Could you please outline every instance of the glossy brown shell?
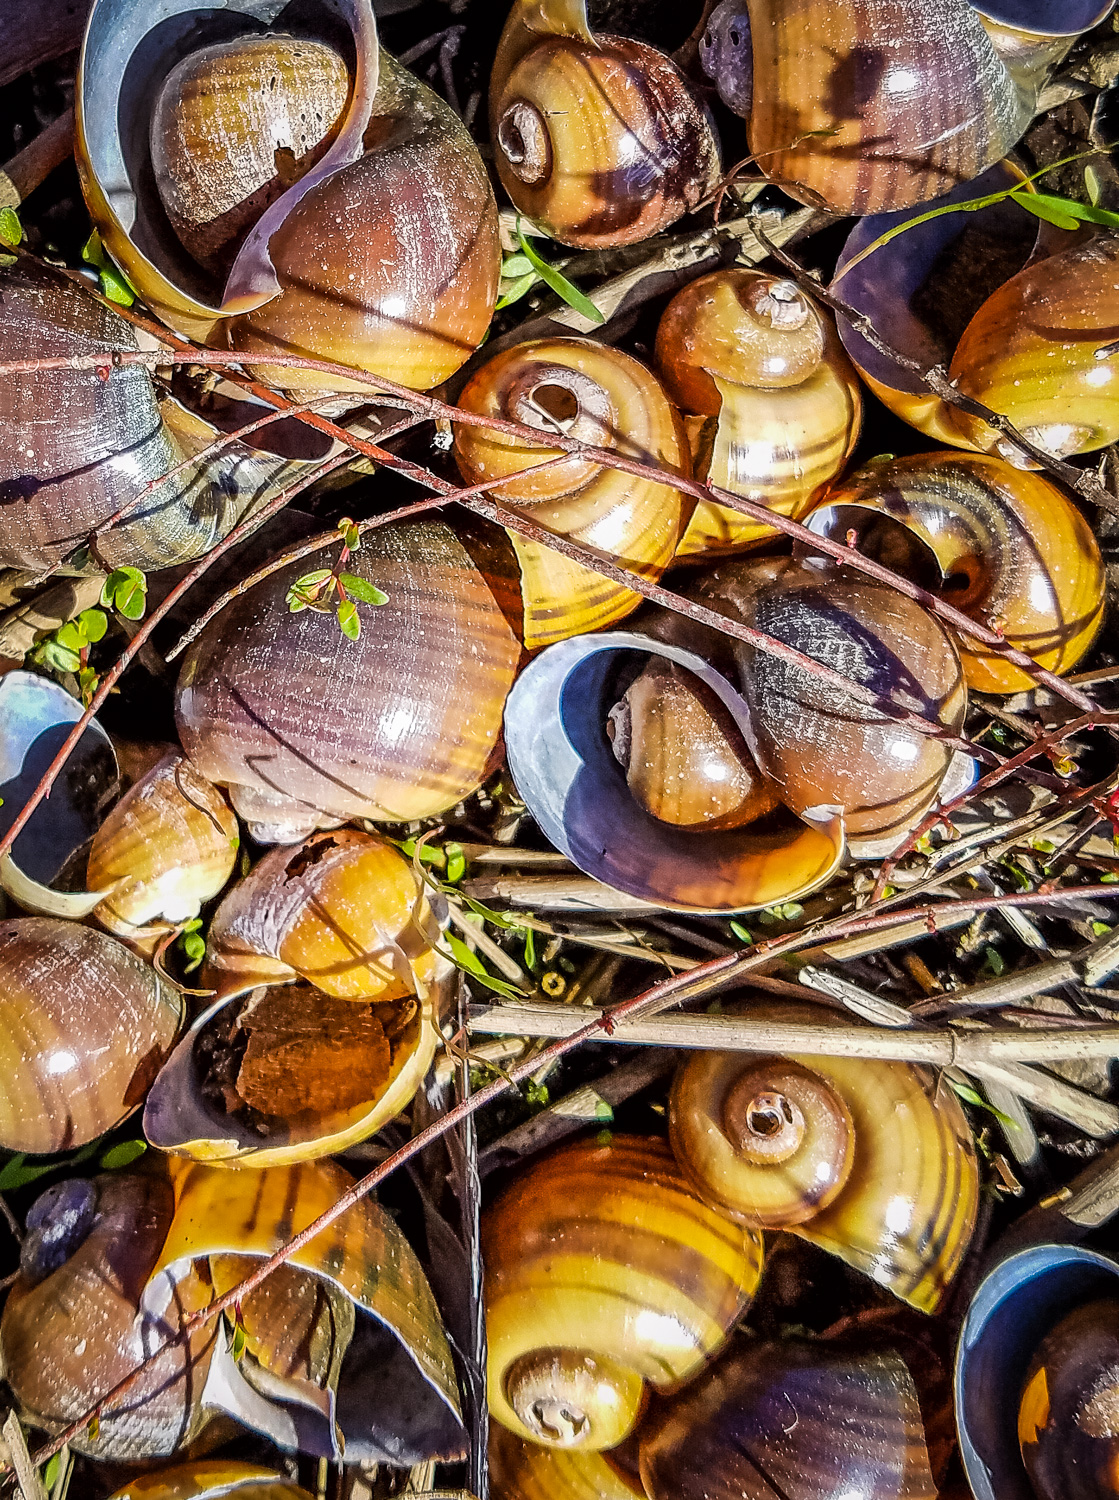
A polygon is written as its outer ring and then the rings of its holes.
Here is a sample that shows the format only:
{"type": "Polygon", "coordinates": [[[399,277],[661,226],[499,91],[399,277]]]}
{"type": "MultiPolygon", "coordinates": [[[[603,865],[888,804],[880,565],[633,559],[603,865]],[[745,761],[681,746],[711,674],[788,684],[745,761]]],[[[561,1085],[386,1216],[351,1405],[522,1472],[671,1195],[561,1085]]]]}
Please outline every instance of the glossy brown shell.
{"type": "MultiPolygon", "coordinates": [[[[1076,506],[1045,477],[1013,467],[997,457],[941,452],[872,465],[833,490],[807,524],[836,541],[872,528],[878,515],[898,522],[933,554],[940,571],[939,596],[981,625],[1000,631],[1008,643],[1032,656],[1041,666],[1059,673],[1069,672],[1093,644],[1103,621],[1105,570],[1095,536],[1076,506]]],[[[998,693],[1029,691],[1035,684],[1029,673],[982,649],[972,637],[953,632],[965,675],[972,689],[998,693]]]]}
{"type": "Polygon", "coordinates": [[[448,809],[479,786],[495,760],[504,702],[519,660],[520,597],[514,558],[500,534],[433,521],[376,530],[352,561],[352,571],[384,590],[389,602],[376,608],[359,606],[363,629],[357,642],[342,637],[335,617],[308,609],[291,615],[284,596],[306,567],[299,563],[277,574],[230,605],[190,648],[179,679],[176,713],[182,743],[192,763],[211,781],[228,787],[235,808],[268,841],[295,842],[315,828],[357,816],[398,821],[430,816],[448,809]]]}
{"type": "Polygon", "coordinates": [[[0,922],[0,1075],[6,1080],[0,1094],[0,1146],[10,1151],[53,1153],[78,1147],[114,1127],[136,1109],[174,1041],[181,1017],[180,998],[159,980],[152,969],[118,941],[92,929],[52,918],[30,917],[0,922]]]}
{"type": "Polygon", "coordinates": [[[640,1471],[649,1500],[819,1500],[823,1497],[858,1496],[860,1500],[933,1500],[937,1492],[930,1469],[916,1387],[904,1361],[892,1351],[874,1352],[790,1339],[754,1341],[736,1346],[671,1401],[640,1436],[640,1471]]]}
{"type": "Polygon", "coordinates": [[[589,248],[633,243],[655,235],[697,205],[715,185],[719,171],[718,147],[712,124],[697,96],[668,57],[644,43],[617,36],[591,36],[584,0],[515,0],[499,45],[490,84],[491,124],[495,160],[501,182],[518,210],[562,243],[589,248]]]}
{"type": "MultiPolygon", "coordinates": [[[[458,405],[471,413],[521,422],[546,434],[559,429],[565,436],[671,472],[688,472],[687,446],[680,420],[656,378],[631,355],[586,339],[555,338],[516,345],[496,355],[476,372],[460,395],[458,405]]],[[[676,489],[614,470],[593,459],[574,455],[537,475],[526,473],[495,489],[494,497],[548,530],[570,537],[656,582],[672,560],[692,510],[692,502],[676,489]]],[[[525,645],[531,649],[613,623],[640,605],[641,595],[511,531],[510,538],[520,564],[525,614],[525,645]]],[[[559,451],[484,428],[460,424],[455,427],[455,457],[468,484],[526,470],[559,457],[559,451]]]]}
{"type": "Polygon", "coordinates": [[[109,1500],[224,1500],[231,1495],[239,1500],[312,1500],[308,1493],[288,1479],[258,1466],[227,1459],[197,1461],[135,1478],[114,1494],[109,1500]]]}
{"type": "MultiPolygon", "coordinates": [[[[932,803],[949,764],[950,748],[846,696],[839,688],[746,643],[735,643],[732,654],[752,716],[759,765],[782,789],[782,798],[795,813],[829,805],[843,809],[845,829],[852,838],[877,840],[897,836],[914,826],[932,803]]],[[[934,618],[899,592],[845,569],[818,569],[790,560],[730,561],[698,580],[691,591],[699,601],[768,634],[933,721],[955,730],[963,722],[966,689],[957,651],[945,631],[934,618]]]]}
{"type": "MultiPolygon", "coordinates": [[[[688,423],[697,477],[791,517],[800,518],[844,467],[855,445],[861,425],[862,406],[857,378],[830,319],[794,282],[752,270],[731,268],[698,278],[676,294],[661,317],[656,342],[657,367],[673,400],[693,419],[688,423]]],[[[709,501],[700,501],[678,550],[678,557],[733,551],[776,533],[764,523],[709,501]]]]}
{"type": "Polygon", "coordinates": [[[1021,94],[967,0],[835,0],[824,8],[813,0],[749,0],[753,54],[753,86],[749,128],[750,147],[766,174],[811,202],[821,202],[841,213],[865,214],[925,202],[974,177],[1007,153],[1029,123],[1033,100],[1021,94]]]}
{"type": "MultiPolygon", "coordinates": [[[[175,1334],[183,1318],[212,1300],[210,1281],[192,1274],[180,1281],[161,1316],[139,1316],[141,1294],[159,1256],[172,1220],[174,1201],[170,1184],[160,1174],[116,1172],[95,1177],[96,1217],[88,1235],[57,1270],[34,1285],[22,1274],[9,1292],[0,1323],[0,1346],[6,1377],[25,1420],[54,1432],[82,1416],[97,1397],[111,1389],[149,1353],[175,1334]]],[[[133,1459],[166,1456],[191,1440],[208,1419],[200,1404],[218,1325],[214,1322],[197,1330],[186,1344],[174,1346],[147,1368],[117,1413],[107,1407],[96,1430],[84,1430],[69,1441],[77,1450],[100,1459],[133,1459]]]]}

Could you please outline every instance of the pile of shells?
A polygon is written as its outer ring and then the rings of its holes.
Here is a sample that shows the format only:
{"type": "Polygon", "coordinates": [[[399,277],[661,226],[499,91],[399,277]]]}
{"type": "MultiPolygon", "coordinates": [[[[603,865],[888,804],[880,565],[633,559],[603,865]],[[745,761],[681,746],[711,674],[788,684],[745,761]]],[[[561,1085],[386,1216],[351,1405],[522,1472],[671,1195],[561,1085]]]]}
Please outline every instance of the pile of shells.
{"type": "Polygon", "coordinates": [[[688,8],[516,0],[502,23],[478,3],[381,0],[92,0],[73,69],[50,0],[19,42],[0,117],[48,77],[72,79],[73,106],[0,170],[0,1421],[0,1476],[30,1500],[327,1500],[452,1493],[489,1500],[1064,1500],[1119,1495],[1119,1260],[1106,1226],[1119,1198],[1113,903],[1119,887],[1119,653],[1107,628],[1119,482],[1119,179],[1110,155],[1119,27],[1101,0],[697,0],[688,8]]]}

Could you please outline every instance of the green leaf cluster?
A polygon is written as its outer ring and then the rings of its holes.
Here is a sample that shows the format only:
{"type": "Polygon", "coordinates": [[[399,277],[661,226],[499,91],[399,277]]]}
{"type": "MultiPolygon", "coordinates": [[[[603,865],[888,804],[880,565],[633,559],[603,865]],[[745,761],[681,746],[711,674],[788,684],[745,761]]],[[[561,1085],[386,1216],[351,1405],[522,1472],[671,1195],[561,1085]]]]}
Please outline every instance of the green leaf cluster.
{"type": "Polygon", "coordinates": [[[113,608],[127,620],[142,620],[146,607],[147,581],[144,572],[134,567],[121,567],[110,573],[103,586],[100,603],[106,608],[113,608]]]}
{"type": "Polygon", "coordinates": [[[596,305],[555,267],[543,258],[528,239],[518,218],[517,233],[520,251],[504,258],[501,269],[501,283],[504,288],[495,308],[500,310],[520,300],[539,281],[544,283],[566,303],[596,324],[606,323],[606,317],[596,305]]]}
{"type": "Polygon", "coordinates": [[[87,705],[96,689],[99,679],[98,673],[88,665],[87,648],[104,638],[108,625],[108,618],[101,609],[95,607],[84,610],[74,619],[64,623],[38,643],[30,655],[30,661],[59,674],[76,673],[83,702],[87,705]]]}
{"type": "Polygon", "coordinates": [[[135,288],[121,270],[112,262],[104,248],[98,231],[94,230],[82,250],[81,259],[97,271],[101,293],[108,300],[124,307],[132,306],[138,295],[135,288]]]}

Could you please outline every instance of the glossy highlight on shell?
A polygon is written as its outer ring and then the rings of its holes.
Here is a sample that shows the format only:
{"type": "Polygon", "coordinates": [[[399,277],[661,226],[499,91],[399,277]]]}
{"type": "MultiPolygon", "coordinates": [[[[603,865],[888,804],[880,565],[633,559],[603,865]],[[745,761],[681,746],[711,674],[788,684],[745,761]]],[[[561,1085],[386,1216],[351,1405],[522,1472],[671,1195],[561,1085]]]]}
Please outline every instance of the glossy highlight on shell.
{"type": "MultiPolygon", "coordinates": [[[[682,1065],[675,1078],[670,1101],[670,1132],[676,1155],[699,1193],[741,1222],[759,1228],[785,1228],[836,1255],[916,1307],[931,1312],[940,1304],[968,1248],[978,1211],[979,1177],[975,1147],[963,1109],[950,1091],[939,1088],[932,1072],[908,1064],[824,1057],[750,1058],[734,1053],[699,1052],[682,1065]]],[[[835,1014],[815,1006],[774,1008],[763,1003],[748,1006],[746,1015],[837,1025],[835,1014]]]]}
{"type": "Polygon", "coordinates": [[[718,145],[713,126],[697,95],[668,57],[646,44],[621,36],[591,34],[584,0],[515,0],[500,42],[490,82],[491,133],[499,179],[519,211],[561,243],[589,248],[633,243],[654,235],[697,206],[714,187],[719,173],[718,145]]]}
{"type": "Polygon", "coordinates": [[[40,1154],[71,1150],[102,1135],[137,1109],[174,1041],[181,1021],[181,999],[143,962],[115,938],[74,923],[40,916],[0,921],[0,1067],[6,1084],[0,1094],[0,1146],[7,1150],[40,1154]]]}
{"type": "MultiPolygon", "coordinates": [[[[553,432],[638,462],[686,474],[689,459],[680,420],[657,381],[634,357],[587,340],[551,339],[517,345],[497,355],[474,374],[460,395],[458,406],[470,413],[519,421],[546,434],[553,432]]],[[[656,582],[672,560],[691,515],[692,503],[672,487],[609,469],[593,458],[574,455],[536,475],[519,472],[561,456],[543,442],[537,448],[499,431],[462,424],[455,428],[455,458],[468,485],[507,475],[519,476],[494,489],[494,497],[548,530],[574,539],[656,582]]],[[[642,596],[532,541],[509,532],[521,571],[525,646],[531,649],[614,623],[639,605],[642,596]]]]}
{"type": "Polygon", "coordinates": [[[762,1239],[705,1206],[689,1189],[665,1142],[637,1137],[614,1137],[607,1146],[579,1141],[538,1160],[506,1188],[484,1213],[482,1226],[489,1353],[488,1385],[491,1416],[521,1437],[560,1449],[597,1450],[614,1446],[630,1430],[642,1406],[644,1384],[670,1385],[695,1373],[721,1344],[733,1322],[751,1301],[761,1271],[762,1239]]]}
{"type": "MultiPolygon", "coordinates": [[[[941,452],[870,466],[835,488],[806,524],[835,541],[870,531],[872,553],[874,522],[880,516],[896,522],[933,554],[940,576],[934,588],[941,598],[1056,673],[1068,673],[1093,644],[1102,623],[1104,607],[1104,568],[1096,538],[1075,505],[1049,479],[1013,468],[999,458],[941,452]]],[[[959,631],[954,636],[968,686],[981,691],[1004,693],[1030,690],[1034,680],[1022,669],[999,658],[959,631]]]]}
{"type": "MultiPolygon", "coordinates": [[[[804,514],[845,466],[858,438],[863,410],[857,379],[840,345],[833,323],[794,282],[754,270],[728,269],[693,280],[672,299],[661,318],[656,339],[656,365],[673,400],[687,413],[696,477],[795,519],[804,514]]],[[[776,533],[763,522],[701,499],[676,555],[682,558],[737,550],[776,533]]]]}
{"type": "Polygon", "coordinates": [[[177,723],[185,752],[202,776],[228,789],[233,807],[262,841],[291,843],[353,816],[400,821],[442,813],[477,788],[495,763],[502,708],[519,660],[520,592],[514,559],[500,533],[483,532],[469,524],[428,521],[377,530],[354,562],[354,571],[388,594],[388,602],[368,614],[357,643],[342,636],[333,617],[309,609],[292,615],[284,599],[302,569],[295,563],[230,605],[187,652],[178,684],[177,723]]]}

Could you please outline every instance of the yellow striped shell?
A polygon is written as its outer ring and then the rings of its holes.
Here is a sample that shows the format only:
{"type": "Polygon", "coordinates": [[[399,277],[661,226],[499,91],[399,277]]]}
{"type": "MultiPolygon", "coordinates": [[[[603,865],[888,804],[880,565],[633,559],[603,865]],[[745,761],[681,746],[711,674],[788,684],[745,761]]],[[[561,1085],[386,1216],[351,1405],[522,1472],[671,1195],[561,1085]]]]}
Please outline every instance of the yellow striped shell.
{"type": "MultiPolygon", "coordinates": [[[[687,447],[680,421],[655,377],[630,355],[585,339],[535,340],[499,353],[474,375],[460,395],[458,406],[472,413],[522,422],[546,435],[553,431],[637,461],[686,474],[687,447]]],[[[607,468],[591,457],[571,456],[538,474],[512,478],[493,491],[495,497],[546,529],[579,541],[655,582],[672,560],[693,506],[678,490],[607,468]]],[[[641,595],[511,531],[521,571],[525,645],[531,649],[606,626],[636,609],[641,595]]],[[[455,430],[455,457],[468,484],[513,475],[559,457],[559,451],[484,428],[458,424],[455,430]]]]}
{"type": "Polygon", "coordinates": [[[490,1411],[496,1420],[523,1438],[558,1448],[598,1450],[616,1445],[631,1428],[643,1403],[645,1384],[670,1385],[695,1373],[718,1347],[753,1295],[761,1272],[762,1238],[706,1206],[690,1189],[665,1141],[635,1137],[612,1137],[606,1145],[581,1140],[535,1162],[503,1191],[483,1216],[490,1411]]]}
{"type": "MultiPolygon", "coordinates": [[[[703,276],[685,286],[668,305],[657,331],[656,365],[672,398],[688,414],[696,476],[794,519],[802,515],[842,469],[858,441],[862,409],[857,378],[828,316],[792,282],[753,270],[729,269],[703,276]]],[[[733,551],[775,533],[773,528],[718,504],[700,501],[676,555],[733,551]]]]}
{"type": "Polygon", "coordinates": [[[307,1491],[270,1470],[231,1459],[197,1461],[137,1477],[115,1492],[109,1500],[223,1500],[233,1495],[239,1500],[312,1500],[307,1491]]]}
{"type": "MultiPolygon", "coordinates": [[[[975,1147],[962,1106],[930,1070],[904,1063],[825,1057],[760,1058],[736,1053],[701,1052],[690,1057],[676,1074],[670,1101],[670,1132],[676,1155],[699,1192],[745,1224],[760,1228],[778,1225],[827,1250],[922,1311],[934,1312],[963,1259],[976,1221],[979,1184],[975,1147]],[[821,1095],[831,1095],[850,1121],[850,1152],[838,1185],[817,1208],[808,1200],[805,1213],[790,1215],[786,1200],[814,1195],[815,1183],[798,1169],[817,1147],[809,1104],[804,1104],[805,1130],[790,1133],[789,1151],[764,1159],[737,1140],[732,1121],[750,1117],[751,1107],[762,1117],[750,1125],[752,1141],[766,1145],[783,1110],[790,1121],[796,1105],[786,1084],[790,1064],[812,1076],[821,1095]],[[744,1080],[751,1098],[736,1097],[735,1089],[744,1080]],[[775,1193],[782,1203],[772,1211],[775,1193]]],[[[748,1015],[841,1025],[834,1013],[814,1006],[774,1007],[763,1004],[749,1006],[748,1015]]]]}
{"type": "Polygon", "coordinates": [[[237,821],[218,789],[199,775],[181,753],[171,752],[129,790],[97,830],[90,852],[86,881],[92,890],[114,889],[93,912],[102,925],[119,936],[133,941],[151,938],[197,916],[202,904],[218,894],[233,872],[239,841],[237,821]]]}
{"type": "Polygon", "coordinates": [[[496,1500],[644,1500],[644,1491],[636,1477],[631,1480],[612,1462],[609,1454],[596,1450],[547,1448],[535,1443],[526,1442],[504,1427],[494,1423],[490,1429],[489,1448],[491,1491],[496,1500]]]}

